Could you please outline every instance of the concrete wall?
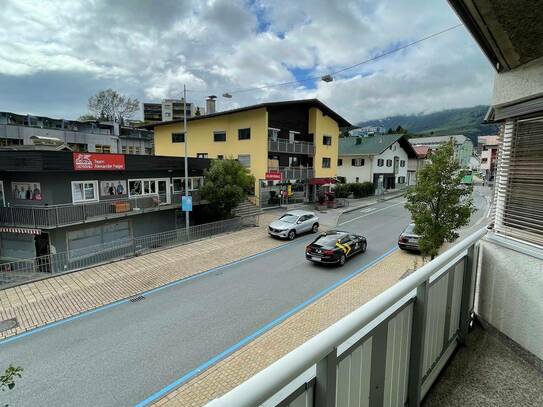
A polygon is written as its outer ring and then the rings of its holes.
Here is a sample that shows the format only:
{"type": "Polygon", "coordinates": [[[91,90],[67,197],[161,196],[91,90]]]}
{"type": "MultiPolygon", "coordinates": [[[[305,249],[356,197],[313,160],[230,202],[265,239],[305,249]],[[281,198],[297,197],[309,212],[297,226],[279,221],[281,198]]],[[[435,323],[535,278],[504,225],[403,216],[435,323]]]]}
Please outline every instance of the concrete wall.
{"type": "Polygon", "coordinates": [[[483,240],[481,246],[481,265],[479,273],[478,292],[476,299],[476,312],[480,317],[539,358],[543,360],[543,301],[541,300],[543,291],[543,249],[532,247],[503,238],[483,240]]]}
{"type": "Polygon", "coordinates": [[[543,95],[543,58],[540,58],[513,70],[496,75],[494,85],[492,101],[492,105],[496,106],[537,96],[543,95]]]}

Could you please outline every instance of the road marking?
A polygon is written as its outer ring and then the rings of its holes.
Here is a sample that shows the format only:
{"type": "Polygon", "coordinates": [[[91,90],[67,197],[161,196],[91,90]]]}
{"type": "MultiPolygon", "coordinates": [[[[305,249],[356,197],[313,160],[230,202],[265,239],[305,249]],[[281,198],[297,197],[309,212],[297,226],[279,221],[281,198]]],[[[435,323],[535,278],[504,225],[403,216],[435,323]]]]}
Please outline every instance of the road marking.
{"type": "Polygon", "coordinates": [[[375,213],[383,211],[392,207],[405,204],[406,201],[403,201],[380,209],[376,209],[376,210],[371,212],[357,217],[344,222],[338,224],[338,226],[341,226],[354,221],[362,218],[367,216],[375,214],[375,213]]]}
{"type": "Polygon", "coordinates": [[[378,208],[371,207],[369,208],[365,208],[361,210],[360,211],[360,212],[365,213],[374,211],[378,208]]]}
{"type": "Polygon", "coordinates": [[[220,361],[285,320],[294,314],[322,297],[331,291],[355,276],[361,273],[398,249],[398,247],[394,246],[383,254],[367,264],[356,270],[352,273],[334,283],[295,307],[288,311],[230,347],[205,362],[196,368],[190,371],[178,379],[148,397],[144,400],[138,403],[135,407],[144,407],[156,401],[197,375],[220,361]]]}

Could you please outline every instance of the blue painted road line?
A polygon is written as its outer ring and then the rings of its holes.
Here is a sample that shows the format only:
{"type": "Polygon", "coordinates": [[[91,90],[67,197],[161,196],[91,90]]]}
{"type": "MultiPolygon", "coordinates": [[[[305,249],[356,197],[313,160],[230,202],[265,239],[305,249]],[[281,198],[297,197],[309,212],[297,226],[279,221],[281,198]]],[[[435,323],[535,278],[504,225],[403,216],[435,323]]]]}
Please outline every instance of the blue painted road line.
{"type": "Polygon", "coordinates": [[[324,289],[320,291],[302,303],[296,306],[251,334],[205,362],[165,387],[154,393],[144,400],[135,405],[137,407],[144,407],[156,401],[186,382],[241,348],[264,333],[285,320],[294,314],[322,297],[331,291],[355,276],[361,273],[398,249],[398,247],[394,246],[376,259],[358,269],[324,289]]]}
{"type": "MultiPolygon", "coordinates": [[[[301,240],[296,240],[268,250],[237,260],[225,264],[166,284],[137,294],[135,295],[151,295],[167,288],[173,287],[216,272],[225,268],[251,260],[259,257],[282,249],[288,246],[301,243],[301,240]]],[[[0,341],[0,346],[55,327],[66,323],[74,321],[129,302],[131,297],[116,301],[76,315],[54,322],[42,326],[14,336],[4,339],[0,341]]]]}

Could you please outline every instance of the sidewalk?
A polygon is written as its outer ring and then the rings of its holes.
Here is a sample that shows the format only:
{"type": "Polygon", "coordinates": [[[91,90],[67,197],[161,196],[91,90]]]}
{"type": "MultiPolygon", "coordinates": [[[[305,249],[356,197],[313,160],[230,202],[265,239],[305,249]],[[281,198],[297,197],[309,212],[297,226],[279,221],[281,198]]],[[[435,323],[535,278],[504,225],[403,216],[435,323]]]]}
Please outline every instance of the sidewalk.
{"type": "Polygon", "coordinates": [[[267,225],[274,214],[265,214],[261,216],[261,226],[221,235],[168,249],[79,271],[18,286],[0,291],[0,322],[15,319],[17,324],[14,328],[0,332],[0,339],[4,339],[99,307],[136,296],[141,293],[205,271],[282,245],[283,241],[268,238],[267,225]]]}

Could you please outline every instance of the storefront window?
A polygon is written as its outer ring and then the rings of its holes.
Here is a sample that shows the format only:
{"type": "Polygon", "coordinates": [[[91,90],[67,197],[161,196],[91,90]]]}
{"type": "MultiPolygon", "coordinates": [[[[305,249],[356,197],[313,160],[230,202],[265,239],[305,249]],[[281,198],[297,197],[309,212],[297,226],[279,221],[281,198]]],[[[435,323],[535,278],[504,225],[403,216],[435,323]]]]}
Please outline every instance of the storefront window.
{"type": "Polygon", "coordinates": [[[72,181],[72,200],[74,203],[98,201],[98,181],[72,181]]]}

